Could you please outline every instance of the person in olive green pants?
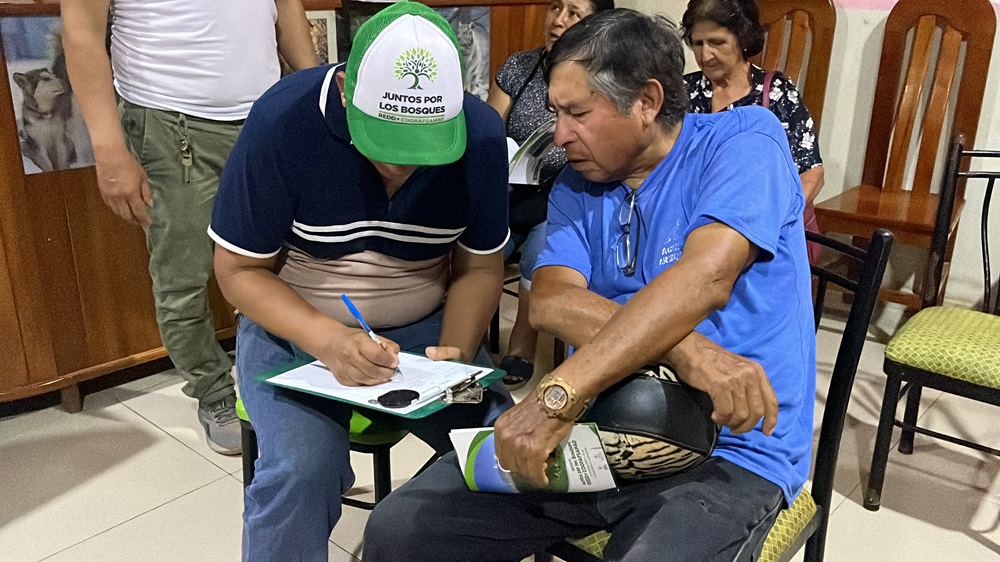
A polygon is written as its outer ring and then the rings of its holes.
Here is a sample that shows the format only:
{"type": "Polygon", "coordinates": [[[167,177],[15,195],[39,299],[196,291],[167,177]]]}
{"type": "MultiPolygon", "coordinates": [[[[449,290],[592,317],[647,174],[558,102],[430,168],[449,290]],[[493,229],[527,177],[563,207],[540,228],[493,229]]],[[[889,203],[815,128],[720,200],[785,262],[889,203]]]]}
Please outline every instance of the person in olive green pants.
{"type": "Polygon", "coordinates": [[[213,245],[207,234],[212,206],[224,164],[253,102],[280,77],[278,52],[293,69],[316,66],[315,54],[301,0],[245,0],[236,11],[229,3],[156,0],[115,0],[111,10],[111,0],[65,0],[60,3],[67,70],[93,143],[100,195],[116,215],[145,229],[157,320],[164,346],[186,383],[182,391],[199,401],[198,416],[212,450],[225,454],[239,454],[240,443],[231,360],[216,341],[206,286],[212,271],[213,245]],[[110,58],[105,42],[109,13],[111,17],[110,58]]]}

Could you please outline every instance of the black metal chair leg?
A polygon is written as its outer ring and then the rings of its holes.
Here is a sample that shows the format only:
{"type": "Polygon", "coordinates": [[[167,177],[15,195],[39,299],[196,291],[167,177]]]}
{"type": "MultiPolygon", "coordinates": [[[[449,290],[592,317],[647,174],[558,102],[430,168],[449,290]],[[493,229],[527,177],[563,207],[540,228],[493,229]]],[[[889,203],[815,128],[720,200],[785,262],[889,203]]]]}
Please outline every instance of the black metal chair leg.
{"type": "Polygon", "coordinates": [[[240,419],[242,455],[242,466],[243,484],[244,488],[248,487],[254,478],[255,466],[254,464],[259,455],[257,438],[255,431],[250,423],[240,419]]]}
{"type": "Polygon", "coordinates": [[[375,502],[376,504],[386,497],[391,491],[392,484],[391,479],[390,447],[386,446],[379,446],[373,454],[374,480],[375,502]]]}
{"type": "Polygon", "coordinates": [[[825,540],[827,532],[827,525],[828,521],[824,519],[820,521],[819,526],[810,537],[806,543],[804,558],[804,562],[823,562],[825,553],[825,540]]]}
{"type": "Polygon", "coordinates": [[[489,352],[496,354],[500,353],[500,309],[498,307],[491,320],[489,331],[489,352]]]}
{"type": "Polygon", "coordinates": [[[922,387],[919,385],[911,384],[907,393],[907,399],[904,414],[902,433],[898,448],[899,452],[906,454],[912,454],[913,450],[913,444],[915,432],[911,428],[916,424],[918,416],[922,387]]]}
{"type": "Polygon", "coordinates": [[[864,498],[864,507],[871,511],[877,511],[880,506],[882,488],[895,418],[895,412],[900,392],[901,380],[898,376],[888,375],[882,405],[876,439],[873,452],[872,461],[868,484],[864,498]]]}

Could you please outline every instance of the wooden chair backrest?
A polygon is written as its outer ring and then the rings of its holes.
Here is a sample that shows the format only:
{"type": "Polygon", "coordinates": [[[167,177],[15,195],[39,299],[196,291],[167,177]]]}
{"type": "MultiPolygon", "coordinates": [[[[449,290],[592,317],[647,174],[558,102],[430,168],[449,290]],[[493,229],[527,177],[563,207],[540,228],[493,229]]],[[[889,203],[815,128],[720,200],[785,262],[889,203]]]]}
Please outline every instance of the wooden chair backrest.
{"type": "Polygon", "coordinates": [[[538,4],[510,5],[494,5],[491,9],[490,78],[495,77],[498,70],[509,56],[514,53],[540,47],[544,44],[544,35],[545,15],[550,3],[550,0],[539,0],[538,4]]]}
{"type": "Polygon", "coordinates": [[[944,138],[962,134],[970,145],[974,145],[996,29],[996,15],[989,0],[900,0],[889,14],[885,28],[862,179],[863,184],[891,191],[903,190],[908,162],[915,158],[912,192],[929,194],[946,121],[952,114],[951,131],[944,138]]]}
{"type": "Polygon", "coordinates": [[[765,70],[780,70],[794,82],[812,116],[817,133],[821,123],[836,20],[836,10],[831,0],[759,0],[760,21],[766,30],[766,38],[763,52],[751,60],[765,70]]]}

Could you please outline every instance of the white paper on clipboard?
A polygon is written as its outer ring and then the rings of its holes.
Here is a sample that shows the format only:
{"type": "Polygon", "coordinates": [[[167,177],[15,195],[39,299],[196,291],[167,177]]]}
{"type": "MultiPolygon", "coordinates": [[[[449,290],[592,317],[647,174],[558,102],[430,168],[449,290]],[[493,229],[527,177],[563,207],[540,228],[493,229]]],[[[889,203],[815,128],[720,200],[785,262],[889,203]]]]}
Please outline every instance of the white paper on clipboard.
{"type": "Polygon", "coordinates": [[[350,387],[340,384],[325,365],[317,360],[269,378],[267,382],[288,388],[326,396],[373,409],[396,414],[407,414],[443,397],[445,390],[474,376],[478,379],[493,371],[487,368],[448,361],[435,361],[423,356],[403,352],[399,354],[401,376],[397,375],[388,382],[379,385],[350,387]],[[413,390],[419,393],[419,398],[406,407],[398,408],[386,408],[378,403],[377,398],[387,392],[400,389],[413,390]]]}

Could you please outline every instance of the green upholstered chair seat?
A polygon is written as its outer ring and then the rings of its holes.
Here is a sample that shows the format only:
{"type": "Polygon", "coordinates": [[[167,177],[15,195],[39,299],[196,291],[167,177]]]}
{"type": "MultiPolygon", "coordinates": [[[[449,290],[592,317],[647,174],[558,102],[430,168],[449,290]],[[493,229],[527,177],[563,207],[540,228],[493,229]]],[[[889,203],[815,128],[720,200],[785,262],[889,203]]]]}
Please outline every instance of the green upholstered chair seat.
{"type": "MultiPolygon", "coordinates": [[[[817,506],[808,491],[803,490],[790,508],[782,511],[778,516],[765,541],[759,562],[778,562],[789,548],[795,543],[796,539],[804,530],[817,512],[817,506]]],[[[611,534],[606,531],[600,531],[586,537],[568,541],[582,550],[596,557],[601,558],[611,534]]]]}
{"type": "Polygon", "coordinates": [[[765,540],[759,562],[777,562],[782,559],[785,554],[804,530],[817,513],[817,506],[809,491],[804,489],[795,500],[790,508],[784,510],[780,513],[765,540]]]}
{"type": "Polygon", "coordinates": [[[357,444],[376,445],[395,444],[404,438],[408,432],[400,428],[390,420],[380,418],[376,423],[358,411],[354,409],[350,425],[350,441],[357,444]]]}
{"type": "Polygon", "coordinates": [[[610,532],[604,531],[600,531],[582,538],[569,540],[569,542],[584,551],[596,557],[601,558],[604,550],[611,536],[610,532]]]}
{"type": "Polygon", "coordinates": [[[241,399],[238,399],[235,407],[238,418],[244,421],[249,422],[249,417],[246,411],[241,399]]]}
{"type": "MultiPolygon", "coordinates": [[[[367,445],[377,445],[394,444],[400,441],[407,435],[407,431],[396,426],[388,421],[380,420],[377,424],[356,410],[352,414],[350,429],[350,442],[367,445]]],[[[237,415],[242,421],[250,422],[249,417],[240,398],[236,404],[237,415]]]]}
{"type": "Polygon", "coordinates": [[[887,345],[884,355],[892,361],[988,388],[1000,389],[1000,317],[976,311],[949,307],[929,307],[919,312],[903,325],[887,345]]]}

